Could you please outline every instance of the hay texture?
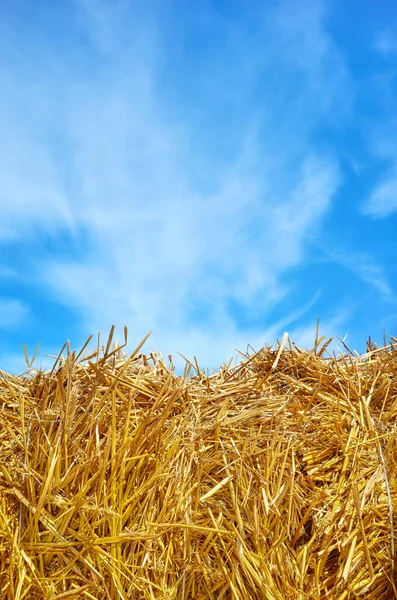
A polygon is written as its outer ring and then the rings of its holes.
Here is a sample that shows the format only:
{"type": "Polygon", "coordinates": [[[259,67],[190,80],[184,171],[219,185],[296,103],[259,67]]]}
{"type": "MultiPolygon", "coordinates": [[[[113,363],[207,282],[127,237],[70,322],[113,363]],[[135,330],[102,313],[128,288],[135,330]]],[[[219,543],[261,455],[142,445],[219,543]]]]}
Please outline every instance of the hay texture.
{"type": "Polygon", "coordinates": [[[0,599],[60,599],[219,600],[292,600],[369,598],[373,600],[397,598],[395,581],[397,473],[397,343],[359,356],[351,353],[325,358],[321,339],[311,352],[299,350],[286,338],[275,348],[267,348],[243,357],[240,365],[223,367],[212,375],[193,368],[180,377],[157,356],[125,355],[109,341],[106,348],[87,357],[66,350],[50,372],[35,371],[16,377],[0,373],[0,599]]]}

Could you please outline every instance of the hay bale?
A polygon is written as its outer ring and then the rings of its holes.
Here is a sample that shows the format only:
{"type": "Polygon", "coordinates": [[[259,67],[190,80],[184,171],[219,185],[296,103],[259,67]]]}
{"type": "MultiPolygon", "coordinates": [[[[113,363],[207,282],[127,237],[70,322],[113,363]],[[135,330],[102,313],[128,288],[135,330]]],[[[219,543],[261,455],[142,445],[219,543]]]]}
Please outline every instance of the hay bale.
{"type": "Polygon", "coordinates": [[[0,384],[0,599],[200,599],[249,600],[395,598],[395,524],[396,482],[397,348],[394,343],[361,356],[323,357],[318,343],[311,353],[284,342],[275,350],[268,348],[242,359],[242,364],[208,375],[198,370],[194,377],[178,376],[157,357],[124,357],[118,348],[84,358],[69,352],[65,360],[57,360],[51,372],[32,372],[15,378],[2,372],[0,384]]]}

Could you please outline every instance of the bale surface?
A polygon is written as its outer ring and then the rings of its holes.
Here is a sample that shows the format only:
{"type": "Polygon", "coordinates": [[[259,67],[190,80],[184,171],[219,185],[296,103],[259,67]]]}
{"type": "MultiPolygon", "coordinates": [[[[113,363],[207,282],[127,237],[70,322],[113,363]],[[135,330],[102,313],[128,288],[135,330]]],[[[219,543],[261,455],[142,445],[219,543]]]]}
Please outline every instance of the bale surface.
{"type": "Polygon", "coordinates": [[[397,487],[397,348],[394,343],[361,356],[324,357],[318,343],[312,352],[303,352],[285,340],[277,349],[266,348],[244,359],[238,367],[225,367],[211,376],[198,370],[193,376],[178,376],[158,358],[136,355],[129,358],[108,349],[85,359],[72,353],[56,362],[51,372],[33,372],[17,377],[0,374],[0,599],[137,599],[289,600],[370,598],[376,600],[395,598],[395,515],[397,487]]]}

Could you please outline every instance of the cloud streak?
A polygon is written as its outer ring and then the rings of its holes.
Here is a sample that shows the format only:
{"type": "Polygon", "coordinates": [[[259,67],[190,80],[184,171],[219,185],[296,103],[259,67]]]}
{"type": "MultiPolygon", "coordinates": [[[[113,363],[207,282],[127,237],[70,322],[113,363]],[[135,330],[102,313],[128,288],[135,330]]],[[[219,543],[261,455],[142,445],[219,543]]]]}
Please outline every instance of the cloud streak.
{"type": "MultiPolygon", "coordinates": [[[[167,352],[195,353],[213,365],[248,343],[261,344],[280,333],[266,321],[268,312],[288,296],[292,283],[289,274],[302,263],[340,185],[342,177],[337,159],[314,137],[319,120],[325,116],[344,121],[349,110],[349,80],[342,58],[323,26],[326,13],[322,2],[295,3],[279,2],[265,16],[258,2],[252,22],[228,21],[206,7],[205,17],[221,38],[214,63],[201,62],[200,52],[191,53],[183,34],[166,41],[174,25],[166,20],[164,25],[149,12],[124,2],[85,1],[76,5],[74,45],[67,55],[43,54],[39,72],[25,55],[27,76],[22,83],[20,64],[0,75],[5,94],[0,102],[3,136],[0,147],[6,158],[1,167],[3,217],[0,238],[6,244],[25,236],[39,247],[37,259],[31,256],[32,278],[58,301],[74,308],[81,323],[81,334],[127,324],[135,338],[153,329],[153,345],[167,352]],[[54,257],[47,251],[45,243],[61,234],[66,237],[54,257]],[[230,47],[237,58],[235,65],[225,59],[230,47]],[[346,101],[342,110],[339,99],[342,88],[346,101]],[[249,46],[252,65],[245,62],[249,46]],[[20,98],[18,106],[12,106],[15,95],[20,98]]],[[[291,310],[279,327],[294,320],[291,310]]]]}

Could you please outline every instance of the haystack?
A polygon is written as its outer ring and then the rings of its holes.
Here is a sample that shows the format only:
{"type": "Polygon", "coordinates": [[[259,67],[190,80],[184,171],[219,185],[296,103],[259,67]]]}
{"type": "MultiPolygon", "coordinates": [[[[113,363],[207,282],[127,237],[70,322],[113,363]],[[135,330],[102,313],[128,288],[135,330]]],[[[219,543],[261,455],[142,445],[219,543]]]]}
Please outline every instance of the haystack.
{"type": "Polygon", "coordinates": [[[397,474],[397,340],[359,356],[348,351],[338,356],[325,356],[325,342],[318,339],[312,352],[300,350],[286,338],[277,346],[243,356],[240,365],[223,367],[216,373],[204,372],[195,364],[181,376],[157,356],[126,355],[110,345],[88,356],[67,351],[48,372],[32,370],[22,376],[0,375],[0,598],[7,600],[103,599],[142,600],[289,600],[369,598],[373,600],[397,598],[395,582],[397,474]]]}

